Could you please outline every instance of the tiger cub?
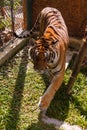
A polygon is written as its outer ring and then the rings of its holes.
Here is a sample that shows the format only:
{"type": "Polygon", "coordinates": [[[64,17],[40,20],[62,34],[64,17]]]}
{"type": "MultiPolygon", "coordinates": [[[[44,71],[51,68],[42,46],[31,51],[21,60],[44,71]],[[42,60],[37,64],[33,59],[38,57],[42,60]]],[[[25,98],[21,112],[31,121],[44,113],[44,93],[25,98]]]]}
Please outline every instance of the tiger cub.
{"type": "Polygon", "coordinates": [[[51,82],[48,88],[40,99],[39,106],[42,111],[46,111],[50,104],[57,90],[58,90],[62,83],[64,77],[65,69],[65,65],[66,51],[68,46],[69,40],[69,38],[67,28],[65,24],[64,20],[61,14],[57,9],[50,7],[46,7],[40,12],[35,23],[33,27],[29,33],[29,35],[31,35],[35,32],[38,32],[38,36],[37,40],[34,41],[34,45],[30,50],[30,55],[34,65],[34,69],[37,70],[42,73],[45,72],[46,72],[50,75],[51,79],[51,82]]]}

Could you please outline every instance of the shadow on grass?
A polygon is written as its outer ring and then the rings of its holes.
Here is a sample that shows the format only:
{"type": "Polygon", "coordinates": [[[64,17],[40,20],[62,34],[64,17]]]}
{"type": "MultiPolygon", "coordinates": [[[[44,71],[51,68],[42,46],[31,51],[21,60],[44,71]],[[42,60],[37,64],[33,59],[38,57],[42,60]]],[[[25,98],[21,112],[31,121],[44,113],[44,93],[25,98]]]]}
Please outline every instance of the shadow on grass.
{"type": "Polygon", "coordinates": [[[50,117],[63,121],[65,120],[68,114],[69,106],[69,98],[71,97],[67,96],[66,91],[66,87],[64,83],[62,83],[62,85],[59,89],[55,95],[54,99],[53,99],[49,108],[47,112],[47,115],[50,117]]]}
{"type": "Polygon", "coordinates": [[[31,126],[30,126],[25,130],[56,130],[56,127],[55,129],[53,125],[48,126],[50,125],[43,124],[41,121],[36,122],[38,123],[32,123],[31,126]]]}
{"type": "MultiPolygon", "coordinates": [[[[69,107],[69,103],[70,95],[69,97],[66,93],[67,89],[67,87],[64,82],[63,82],[60,88],[59,89],[56,93],[53,100],[52,101],[49,108],[48,107],[47,116],[57,119],[64,121],[66,118],[68,113],[69,107]]],[[[50,85],[50,82],[47,76],[43,74],[42,77],[45,83],[46,87],[46,89],[43,91],[45,92],[48,86],[50,85]]]]}
{"type": "Polygon", "coordinates": [[[20,108],[21,106],[21,102],[23,95],[22,95],[24,88],[25,79],[27,67],[28,61],[28,48],[25,48],[23,51],[23,52],[20,65],[19,68],[18,76],[16,80],[14,91],[13,96],[11,103],[11,104],[7,120],[6,129],[7,130],[16,130],[17,129],[17,125],[19,117],[20,108]]]}
{"type": "MultiPolygon", "coordinates": [[[[50,106],[47,112],[47,115],[50,117],[62,120],[62,121],[66,119],[68,113],[69,105],[69,97],[66,93],[67,89],[67,87],[64,83],[64,81],[61,86],[55,95],[53,100],[52,101],[50,106]]],[[[43,79],[45,83],[46,87],[45,92],[47,88],[50,84],[50,83],[47,76],[46,75],[42,75],[43,79]]]]}
{"type": "Polygon", "coordinates": [[[87,67],[83,67],[83,69],[81,66],[80,72],[86,76],[87,76],[87,67]]]}
{"type": "MultiPolygon", "coordinates": [[[[39,121],[35,124],[32,123],[31,126],[28,127],[27,130],[45,130],[43,129],[48,130],[56,130],[55,126],[58,126],[56,127],[60,128],[62,124],[63,124],[65,119],[67,118],[69,107],[69,98],[66,93],[66,87],[64,83],[63,83],[59,90],[57,92],[49,107],[47,111],[46,116],[47,117],[45,121],[44,121],[42,116],[40,115],[41,113],[39,114],[38,119],[39,121]],[[44,124],[45,123],[47,124],[44,124]]],[[[48,81],[47,83],[47,79],[45,83],[47,84],[46,86],[46,88],[49,83],[48,81]]]]}

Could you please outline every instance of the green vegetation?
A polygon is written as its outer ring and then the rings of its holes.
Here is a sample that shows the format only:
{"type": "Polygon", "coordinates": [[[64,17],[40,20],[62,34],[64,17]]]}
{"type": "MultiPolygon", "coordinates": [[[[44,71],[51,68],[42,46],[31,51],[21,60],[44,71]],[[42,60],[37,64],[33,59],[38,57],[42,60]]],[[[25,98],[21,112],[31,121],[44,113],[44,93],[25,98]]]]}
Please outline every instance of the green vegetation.
{"type": "MultiPolygon", "coordinates": [[[[11,13],[10,15],[11,11],[11,7],[12,1],[2,0],[0,2],[0,29],[7,27],[11,27],[11,13]],[[7,13],[9,17],[5,16],[5,13],[3,11],[3,7],[4,9],[7,13]]],[[[21,3],[20,0],[16,0],[14,1],[13,2],[13,8],[14,12],[18,12],[16,11],[20,8],[18,7],[21,7],[21,3]]]]}
{"type": "MultiPolygon", "coordinates": [[[[39,98],[42,95],[46,88],[46,85],[41,75],[36,72],[33,70],[33,66],[32,64],[28,59],[27,49],[26,48],[23,50],[12,59],[3,66],[0,69],[0,130],[54,130],[56,129],[52,126],[46,125],[42,123],[39,119],[39,116],[40,112],[38,108],[38,104],[39,98]]],[[[83,69],[79,74],[77,80],[74,85],[72,91],[72,95],[69,96],[71,97],[67,97],[66,92],[67,84],[70,76],[71,70],[68,68],[65,75],[63,84],[59,90],[56,94],[47,112],[47,116],[54,118],[68,122],[71,124],[75,124],[85,128],[87,127],[87,71],[83,69]]]]}
{"type": "MultiPolygon", "coordinates": [[[[10,1],[5,0],[1,0],[0,2],[0,6],[4,7],[3,6],[5,7],[6,6],[11,6],[10,3],[12,1],[9,0],[10,1]]],[[[21,1],[20,0],[17,0],[13,1],[14,3],[15,8],[16,7],[20,5],[21,1]]]]}

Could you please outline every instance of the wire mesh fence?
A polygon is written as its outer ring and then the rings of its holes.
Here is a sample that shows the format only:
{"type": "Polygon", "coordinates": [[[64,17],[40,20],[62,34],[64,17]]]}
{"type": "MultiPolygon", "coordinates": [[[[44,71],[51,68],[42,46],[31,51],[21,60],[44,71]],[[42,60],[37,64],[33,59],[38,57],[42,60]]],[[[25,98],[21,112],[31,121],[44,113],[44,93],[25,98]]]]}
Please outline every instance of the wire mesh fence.
{"type": "Polygon", "coordinates": [[[22,0],[8,0],[10,1],[5,0],[1,0],[0,3],[0,48],[2,51],[3,46],[4,48],[11,39],[11,42],[14,37],[13,35],[13,31],[17,32],[19,35],[23,30],[23,23],[24,25],[23,20],[23,11],[22,0]]]}

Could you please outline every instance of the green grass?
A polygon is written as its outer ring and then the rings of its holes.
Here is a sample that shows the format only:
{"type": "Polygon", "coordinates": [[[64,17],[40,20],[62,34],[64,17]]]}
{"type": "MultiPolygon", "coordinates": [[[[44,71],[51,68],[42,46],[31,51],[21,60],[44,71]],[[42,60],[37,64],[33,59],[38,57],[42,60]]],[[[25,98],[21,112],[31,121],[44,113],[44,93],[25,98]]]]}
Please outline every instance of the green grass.
{"type": "MultiPolygon", "coordinates": [[[[37,73],[33,70],[33,66],[29,60],[28,59],[27,49],[26,48],[18,54],[10,61],[0,68],[0,130],[55,130],[55,129],[51,124],[51,126],[43,124],[44,123],[39,120],[39,116],[40,112],[37,103],[38,105],[39,98],[44,92],[46,88],[46,84],[43,79],[42,76],[37,73]]],[[[66,89],[68,81],[70,76],[71,71],[69,68],[66,72],[62,86],[56,94],[47,112],[47,115],[54,118],[68,122],[71,124],[74,124],[79,125],[84,128],[87,128],[87,67],[84,71],[84,69],[80,72],[72,90],[73,94],[68,97],[67,97],[66,93],[66,89]]]]}

